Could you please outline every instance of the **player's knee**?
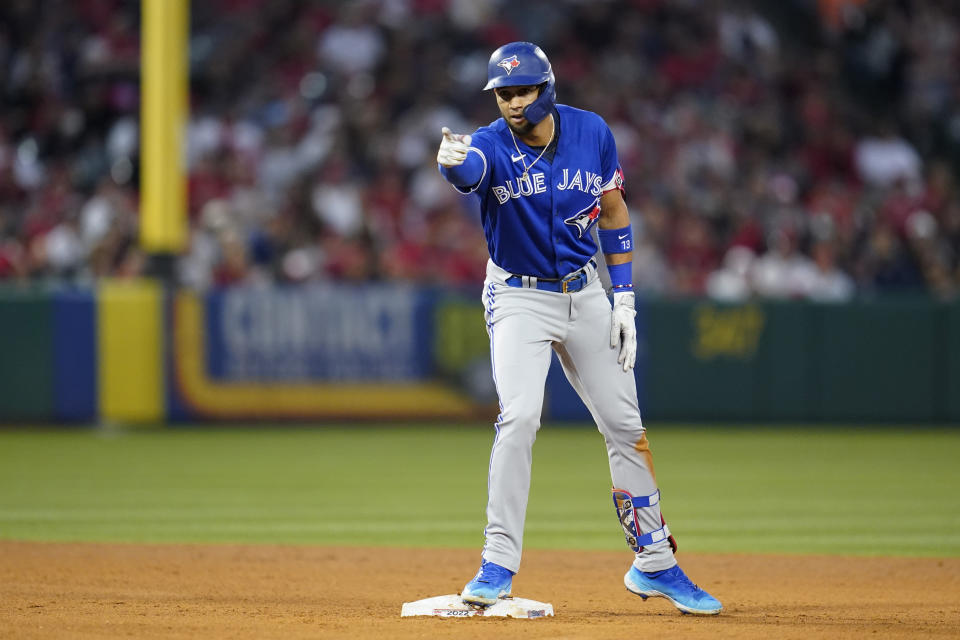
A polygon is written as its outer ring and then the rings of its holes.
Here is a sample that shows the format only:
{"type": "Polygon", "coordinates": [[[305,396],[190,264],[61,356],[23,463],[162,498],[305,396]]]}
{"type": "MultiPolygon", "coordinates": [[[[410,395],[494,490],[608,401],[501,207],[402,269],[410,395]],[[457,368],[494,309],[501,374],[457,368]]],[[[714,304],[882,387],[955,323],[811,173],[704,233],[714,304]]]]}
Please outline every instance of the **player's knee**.
{"type": "Polygon", "coordinates": [[[536,432],[540,428],[541,412],[540,408],[532,406],[524,406],[512,407],[503,411],[500,425],[514,437],[522,437],[535,438],[536,432]]]}
{"type": "Polygon", "coordinates": [[[646,432],[642,422],[638,416],[638,418],[625,421],[621,419],[602,420],[598,420],[598,429],[603,435],[608,442],[613,441],[619,444],[627,443],[631,445],[642,440],[646,441],[646,432]]]}

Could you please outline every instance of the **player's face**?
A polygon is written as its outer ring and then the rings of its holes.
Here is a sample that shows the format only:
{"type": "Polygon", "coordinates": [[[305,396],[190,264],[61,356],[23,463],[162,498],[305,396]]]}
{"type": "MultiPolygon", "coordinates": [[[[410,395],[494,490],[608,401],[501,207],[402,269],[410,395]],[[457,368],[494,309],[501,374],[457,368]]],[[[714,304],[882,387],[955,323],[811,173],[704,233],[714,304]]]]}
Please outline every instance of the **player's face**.
{"type": "Polygon", "coordinates": [[[520,86],[501,87],[494,90],[498,106],[503,117],[511,129],[518,135],[524,135],[530,132],[534,126],[523,115],[524,108],[533,102],[539,95],[538,87],[534,85],[520,86]]]}

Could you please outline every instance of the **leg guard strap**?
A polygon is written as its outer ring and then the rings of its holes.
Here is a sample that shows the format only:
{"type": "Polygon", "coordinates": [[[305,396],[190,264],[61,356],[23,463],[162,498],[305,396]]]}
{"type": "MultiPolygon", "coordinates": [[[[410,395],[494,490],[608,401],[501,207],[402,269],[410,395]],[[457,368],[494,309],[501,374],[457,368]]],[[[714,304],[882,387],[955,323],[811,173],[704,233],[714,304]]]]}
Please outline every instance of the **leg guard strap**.
{"type": "Polygon", "coordinates": [[[660,495],[659,490],[653,494],[646,496],[630,497],[633,507],[649,507],[659,505],[660,495]]]}
{"type": "Polygon", "coordinates": [[[636,509],[655,506],[659,504],[660,492],[656,492],[647,496],[632,497],[628,492],[613,488],[613,499],[619,520],[624,530],[627,544],[636,553],[642,552],[644,546],[668,540],[673,551],[676,552],[677,546],[675,541],[661,514],[661,528],[645,533],[641,532],[639,523],[636,517],[636,509]]]}
{"type": "Polygon", "coordinates": [[[636,538],[636,544],[641,551],[644,546],[670,539],[670,532],[668,527],[665,523],[661,528],[648,533],[636,538]]]}

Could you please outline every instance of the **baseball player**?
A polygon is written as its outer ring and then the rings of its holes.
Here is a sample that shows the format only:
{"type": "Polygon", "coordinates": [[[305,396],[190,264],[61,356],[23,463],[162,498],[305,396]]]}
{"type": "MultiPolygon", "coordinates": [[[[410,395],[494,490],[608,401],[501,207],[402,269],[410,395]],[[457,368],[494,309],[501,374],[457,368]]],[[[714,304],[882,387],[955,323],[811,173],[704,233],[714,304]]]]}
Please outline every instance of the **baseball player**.
{"type": "Polygon", "coordinates": [[[444,126],[437,158],[441,175],[463,194],[475,194],[481,202],[481,219],[490,255],[482,297],[491,349],[492,371],[500,402],[488,472],[487,526],[480,570],[461,592],[464,603],[486,607],[511,593],[512,579],[520,567],[523,531],[531,474],[532,448],[539,426],[551,350],[556,351],[568,379],[588,408],[605,440],[613,484],[612,498],[634,559],[623,580],[627,589],[642,597],[667,597],[680,611],[696,614],[718,614],[723,605],[690,581],[674,560],[676,545],[660,513],[659,493],[638,404],[633,368],[636,354],[635,306],[631,272],[633,240],[615,142],[609,127],[599,115],[556,103],[555,78],[545,53],[531,42],[514,42],[498,48],[489,59],[487,90],[492,90],[502,117],[469,135],[455,134],[444,126]],[[595,232],[605,259],[613,290],[613,308],[597,275],[595,232]]]}

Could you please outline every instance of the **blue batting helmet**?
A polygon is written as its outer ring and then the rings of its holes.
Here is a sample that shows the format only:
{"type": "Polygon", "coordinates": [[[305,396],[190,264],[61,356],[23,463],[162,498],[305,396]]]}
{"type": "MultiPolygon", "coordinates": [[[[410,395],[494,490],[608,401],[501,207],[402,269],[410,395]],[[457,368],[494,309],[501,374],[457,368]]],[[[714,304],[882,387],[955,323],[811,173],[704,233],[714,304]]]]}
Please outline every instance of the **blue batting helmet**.
{"type": "Polygon", "coordinates": [[[545,85],[537,99],[524,109],[524,117],[530,122],[536,124],[549,115],[556,101],[555,78],[550,62],[542,50],[537,45],[527,42],[514,42],[502,46],[492,53],[488,65],[488,81],[484,90],[510,86],[534,86],[545,85]]]}

